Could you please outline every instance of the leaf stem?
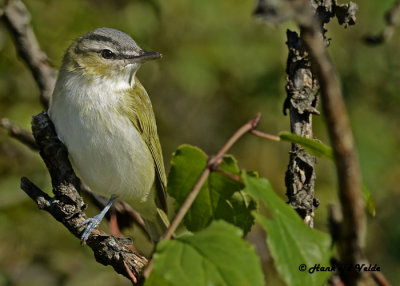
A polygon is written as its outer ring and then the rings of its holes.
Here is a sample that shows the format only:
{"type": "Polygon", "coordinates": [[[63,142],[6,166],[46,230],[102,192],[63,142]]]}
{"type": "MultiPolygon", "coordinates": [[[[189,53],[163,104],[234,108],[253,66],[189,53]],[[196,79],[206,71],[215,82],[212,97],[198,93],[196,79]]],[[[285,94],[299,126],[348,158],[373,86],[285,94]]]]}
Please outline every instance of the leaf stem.
{"type": "MultiPolygon", "coordinates": [[[[245,134],[255,129],[260,121],[261,115],[259,112],[256,117],[247,122],[234,133],[223,146],[216,155],[209,157],[207,165],[204,169],[184,202],[174,218],[171,223],[171,224],[165,233],[160,239],[160,241],[170,239],[177,228],[181,222],[196,198],[200,191],[203,185],[212,171],[218,171],[217,167],[221,164],[223,158],[227,151],[245,134]]],[[[148,264],[146,268],[143,272],[143,277],[146,278],[148,277],[152,269],[152,259],[148,264]]]]}
{"type": "Polygon", "coordinates": [[[238,182],[242,182],[241,178],[238,176],[232,173],[226,171],[222,169],[216,168],[217,169],[213,169],[213,171],[220,173],[228,177],[233,180],[238,182]]]}
{"type": "Polygon", "coordinates": [[[200,191],[204,183],[207,179],[210,173],[210,168],[207,166],[203,171],[189,194],[173,220],[170,226],[165,233],[161,238],[160,241],[170,239],[180,223],[186,214],[192,204],[200,191]]]}
{"type": "Polygon", "coordinates": [[[160,240],[170,239],[173,234],[184,217],[193,203],[201,189],[204,183],[207,179],[211,171],[214,171],[222,161],[223,157],[226,153],[241,136],[250,131],[254,130],[257,126],[262,115],[257,114],[257,116],[249,121],[240,128],[233,134],[219,151],[216,155],[210,157],[206,166],[195,184],[184,202],[176,215],[166,233],[162,236],[160,240]]]}
{"type": "Polygon", "coordinates": [[[257,130],[253,129],[255,130],[251,130],[251,133],[257,136],[262,138],[271,140],[275,141],[279,141],[281,140],[279,136],[274,135],[262,132],[262,131],[257,130]]]}

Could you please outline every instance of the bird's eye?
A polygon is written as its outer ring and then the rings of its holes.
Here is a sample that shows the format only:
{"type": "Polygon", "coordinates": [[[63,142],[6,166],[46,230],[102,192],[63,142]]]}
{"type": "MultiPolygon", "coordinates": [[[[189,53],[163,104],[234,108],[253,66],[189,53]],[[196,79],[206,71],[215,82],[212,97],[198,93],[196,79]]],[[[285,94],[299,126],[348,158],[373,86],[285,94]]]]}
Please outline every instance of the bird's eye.
{"type": "Polygon", "coordinates": [[[107,49],[105,49],[101,51],[101,56],[105,59],[113,59],[115,56],[115,54],[111,51],[107,49]]]}

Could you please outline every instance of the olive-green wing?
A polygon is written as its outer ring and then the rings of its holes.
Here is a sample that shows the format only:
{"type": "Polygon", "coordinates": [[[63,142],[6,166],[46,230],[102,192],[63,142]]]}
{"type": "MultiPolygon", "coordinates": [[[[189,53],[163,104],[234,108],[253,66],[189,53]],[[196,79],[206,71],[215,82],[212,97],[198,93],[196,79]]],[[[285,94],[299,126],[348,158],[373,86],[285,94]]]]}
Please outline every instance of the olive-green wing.
{"type": "Polygon", "coordinates": [[[129,105],[122,107],[124,113],[128,114],[132,122],[140,133],[141,133],[151,153],[155,163],[155,170],[156,176],[155,180],[157,191],[157,205],[163,209],[166,213],[167,208],[166,199],[166,177],[164,164],[163,160],[162,151],[157,132],[157,128],[154,114],[151,102],[146,91],[137,78],[135,78],[135,86],[130,91],[128,98],[129,105]]]}

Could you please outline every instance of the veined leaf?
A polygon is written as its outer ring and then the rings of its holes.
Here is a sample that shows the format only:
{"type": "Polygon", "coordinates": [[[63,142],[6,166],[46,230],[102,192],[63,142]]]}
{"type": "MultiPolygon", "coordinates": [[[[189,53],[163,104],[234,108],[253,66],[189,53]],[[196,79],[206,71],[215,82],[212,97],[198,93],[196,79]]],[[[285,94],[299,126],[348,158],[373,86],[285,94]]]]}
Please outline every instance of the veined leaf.
{"type": "Polygon", "coordinates": [[[280,275],[287,285],[292,286],[314,285],[317,286],[323,285],[327,280],[331,273],[329,272],[319,272],[309,273],[308,269],[318,264],[325,267],[330,265],[329,261],[332,254],[330,235],[310,228],[305,224],[294,210],[280,198],[274,192],[271,185],[267,179],[254,177],[243,172],[242,177],[247,189],[250,194],[264,203],[274,218],[271,220],[257,213],[254,214],[256,219],[267,232],[267,243],[275,263],[276,268],[280,275]],[[307,267],[305,271],[300,270],[303,264],[307,267]]]}
{"type": "Polygon", "coordinates": [[[173,240],[163,241],[159,243],[153,257],[153,269],[150,276],[146,281],[145,286],[163,285],[174,286],[206,286],[210,285],[233,286],[260,286],[264,285],[264,280],[259,259],[252,245],[248,242],[242,239],[243,234],[241,230],[223,221],[214,221],[210,226],[194,235],[184,235],[173,240]]]}
{"type": "MultiPolygon", "coordinates": [[[[257,208],[256,202],[250,197],[246,193],[242,192],[243,184],[234,180],[223,174],[215,172],[212,172],[200,192],[184,219],[185,226],[191,231],[197,231],[202,229],[209,225],[213,219],[222,219],[239,227],[247,234],[254,222],[251,212],[257,208]]],[[[197,147],[186,145],[181,145],[174,154],[168,179],[168,193],[175,198],[175,208],[178,210],[181,206],[202,172],[207,165],[207,155],[197,147]]],[[[231,156],[225,156],[222,163],[220,164],[219,169],[238,176],[240,175],[236,160],[231,156]]]]}

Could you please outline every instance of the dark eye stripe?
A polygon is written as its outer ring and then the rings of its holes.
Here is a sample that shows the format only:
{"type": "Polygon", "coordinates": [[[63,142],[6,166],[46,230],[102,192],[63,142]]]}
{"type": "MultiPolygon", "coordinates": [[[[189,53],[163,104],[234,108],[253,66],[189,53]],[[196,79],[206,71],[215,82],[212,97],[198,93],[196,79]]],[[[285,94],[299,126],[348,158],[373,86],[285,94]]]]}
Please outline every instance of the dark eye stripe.
{"type": "MultiPolygon", "coordinates": [[[[109,49],[80,49],[78,45],[75,49],[75,53],[78,54],[82,54],[86,53],[91,52],[97,53],[104,58],[107,58],[102,55],[103,51],[104,51],[109,49]]],[[[112,59],[120,60],[125,59],[132,59],[136,58],[141,56],[139,55],[126,55],[119,53],[113,53],[110,49],[109,51],[114,54],[113,55],[112,59]]],[[[111,59],[110,57],[109,59],[111,59]]]]}

